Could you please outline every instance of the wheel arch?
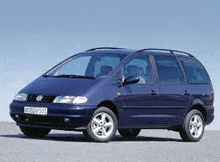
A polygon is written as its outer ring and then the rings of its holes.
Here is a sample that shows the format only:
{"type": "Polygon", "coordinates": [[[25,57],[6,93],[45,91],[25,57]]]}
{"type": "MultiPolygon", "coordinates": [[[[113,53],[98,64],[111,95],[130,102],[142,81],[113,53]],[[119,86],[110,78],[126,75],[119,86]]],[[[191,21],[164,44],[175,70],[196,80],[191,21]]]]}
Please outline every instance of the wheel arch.
{"type": "Polygon", "coordinates": [[[97,108],[101,107],[105,107],[113,111],[114,115],[115,113],[116,116],[118,120],[119,114],[119,112],[117,107],[114,103],[113,101],[109,100],[103,100],[105,101],[101,101],[98,105],[97,108]]]}
{"type": "Polygon", "coordinates": [[[198,103],[194,105],[188,110],[188,112],[187,113],[191,111],[192,110],[197,110],[201,112],[203,116],[205,123],[207,119],[207,114],[205,109],[203,105],[203,104],[198,103]]]}

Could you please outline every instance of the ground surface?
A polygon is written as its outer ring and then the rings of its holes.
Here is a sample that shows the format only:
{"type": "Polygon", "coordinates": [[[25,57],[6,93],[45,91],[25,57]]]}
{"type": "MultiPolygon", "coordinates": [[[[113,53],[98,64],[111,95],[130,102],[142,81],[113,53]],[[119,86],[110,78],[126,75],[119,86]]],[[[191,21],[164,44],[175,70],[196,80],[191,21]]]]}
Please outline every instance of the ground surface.
{"type": "Polygon", "coordinates": [[[60,161],[67,162],[69,161],[74,162],[80,161],[81,162],[85,161],[92,162],[112,162],[116,161],[121,162],[128,162],[126,161],[139,162],[151,161],[170,162],[174,161],[177,162],[184,161],[197,162],[195,161],[204,162],[220,162],[220,131],[214,131],[206,130],[204,136],[200,142],[192,143],[182,142],[178,133],[165,130],[142,130],[140,134],[136,139],[130,140],[124,140],[118,133],[110,143],[94,143],[85,141],[82,134],[77,132],[61,131],[52,131],[45,139],[30,139],[25,137],[14,123],[8,123],[0,122],[0,162],[9,162],[13,161],[20,162],[43,162],[41,161],[50,162],[56,162],[60,161]]]}

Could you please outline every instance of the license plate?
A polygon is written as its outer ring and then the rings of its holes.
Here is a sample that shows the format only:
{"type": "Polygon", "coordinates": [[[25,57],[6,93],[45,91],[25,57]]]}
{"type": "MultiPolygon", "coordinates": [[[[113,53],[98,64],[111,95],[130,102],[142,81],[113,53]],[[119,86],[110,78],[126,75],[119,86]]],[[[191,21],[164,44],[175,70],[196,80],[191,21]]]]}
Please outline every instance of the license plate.
{"type": "Polygon", "coordinates": [[[27,114],[42,115],[47,115],[48,111],[48,109],[43,107],[24,107],[24,113],[27,114]]]}

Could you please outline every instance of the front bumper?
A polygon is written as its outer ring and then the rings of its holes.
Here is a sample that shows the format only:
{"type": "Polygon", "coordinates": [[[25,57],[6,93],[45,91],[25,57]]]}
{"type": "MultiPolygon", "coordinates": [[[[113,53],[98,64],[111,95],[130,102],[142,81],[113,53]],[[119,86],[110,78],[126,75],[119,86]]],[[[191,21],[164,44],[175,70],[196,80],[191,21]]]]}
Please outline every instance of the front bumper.
{"type": "Polygon", "coordinates": [[[96,106],[90,105],[79,105],[51,103],[45,103],[27,102],[13,101],[10,105],[10,115],[15,122],[20,126],[36,127],[52,129],[69,130],[73,130],[82,128],[86,126],[89,122],[95,110],[97,109],[96,106]],[[46,116],[38,115],[25,114],[24,111],[24,106],[39,107],[46,107],[48,108],[48,112],[46,116]]]}

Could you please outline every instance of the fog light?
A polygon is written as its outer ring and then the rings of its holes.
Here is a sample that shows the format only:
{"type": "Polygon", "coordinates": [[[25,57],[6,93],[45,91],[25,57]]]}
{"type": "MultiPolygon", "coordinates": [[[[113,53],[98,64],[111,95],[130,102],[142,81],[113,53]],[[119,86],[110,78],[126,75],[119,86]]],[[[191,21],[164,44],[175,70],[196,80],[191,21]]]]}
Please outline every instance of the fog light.
{"type": "Polygon", "coordinates": [[[15,115],[15,118],[19,118],[19,115],[15,115]]]}
{"type": "Polygon", "coordinates": [[[70,121],[70,119],[68,118],[64,118],[64,122],[66,123],[69,123],[70,121]]]}

